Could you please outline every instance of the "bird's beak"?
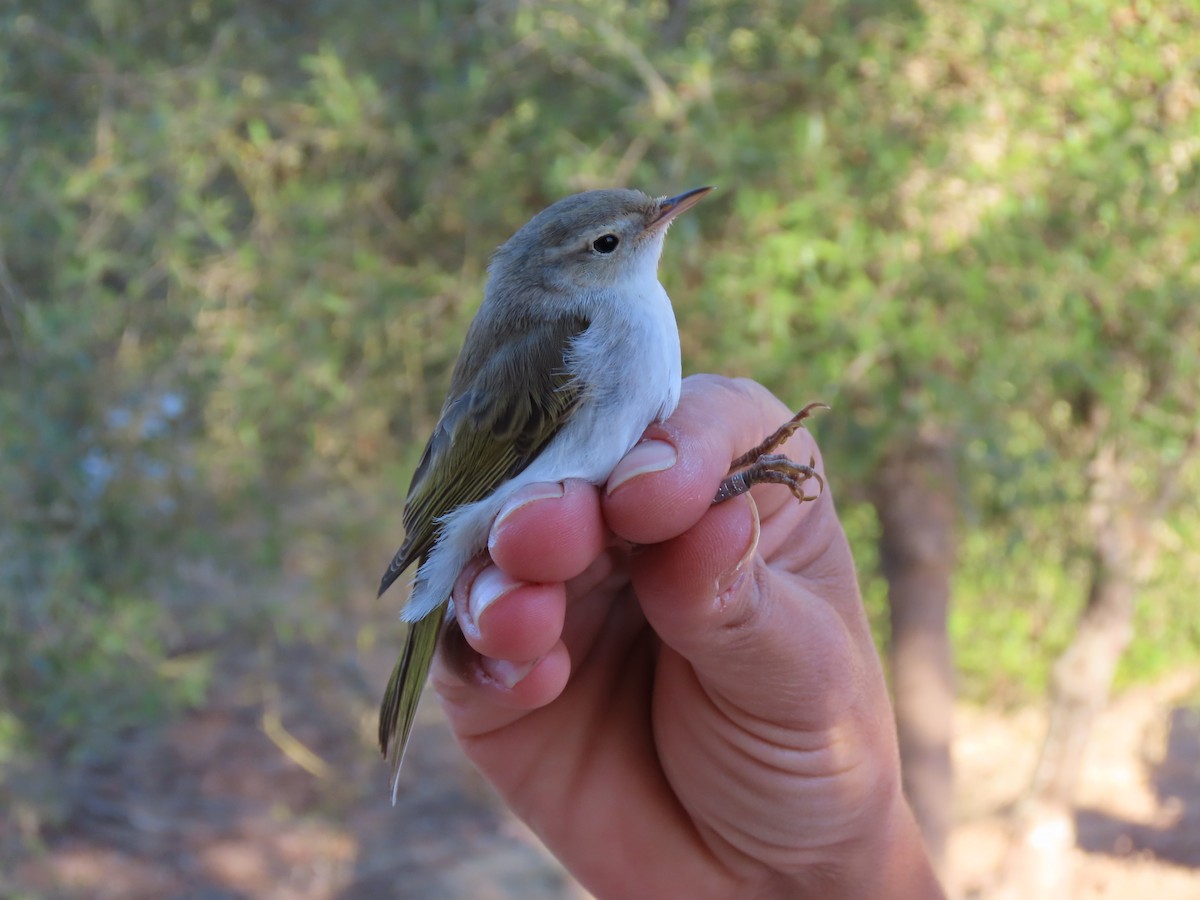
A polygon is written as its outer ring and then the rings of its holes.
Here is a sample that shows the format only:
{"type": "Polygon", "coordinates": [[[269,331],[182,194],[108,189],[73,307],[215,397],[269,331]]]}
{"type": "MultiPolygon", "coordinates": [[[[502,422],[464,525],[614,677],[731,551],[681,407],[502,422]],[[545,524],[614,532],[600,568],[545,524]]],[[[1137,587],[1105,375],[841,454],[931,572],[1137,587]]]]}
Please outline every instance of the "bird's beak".
{"type": "Polygon", "coordinates": [[[700,202],[713,188],[710,185],[687,191],[676,196],[660,200],[658,204],[658,211],[648,222],[646,227],[648,231],[653,229],[664,228],[678,215],[700,202]]]}

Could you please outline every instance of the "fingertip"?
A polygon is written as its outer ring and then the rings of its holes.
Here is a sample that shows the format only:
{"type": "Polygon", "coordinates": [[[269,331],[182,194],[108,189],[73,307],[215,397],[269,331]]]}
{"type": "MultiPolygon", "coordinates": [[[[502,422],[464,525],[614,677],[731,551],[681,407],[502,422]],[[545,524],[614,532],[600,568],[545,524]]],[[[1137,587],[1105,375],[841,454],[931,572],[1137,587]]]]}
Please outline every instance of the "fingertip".
{"type": "MultiPolygon", "coordinates": [[[[756,446],[792,417],[791,411],[764,387],[750,380],[697,374],[684,380],[679,406],[667,421],[649,426],[643,439],[615,469],[602,502],[606,522],[617,535],[636,544],[656,543],[679,536],[706,514],[721,481],[728,473],[732,462],[756,446]],[[672,448],[676,460],[670,462],[672,448]]],[[[790,501],[789,491],[774,486],[774,493],[761,495],[764,516],[790,501]]],[[[791,449],[805,459],[815,457],[815,443],[799,429],[804,446],[791,449]]]]}
{"type": "Polygon", "coordinates": [[[455,612],[463,636],[475,651],[485,656],[514,660],[532,660],[544,655],[561,638],[565,617],[565,588],[562,582],[530,583],[513,579],[497,567],[484,565],[467,585],[460,584],[456,592],[455,612]]]}
{"type": "Polygon", "coordinates": [[[711,503],[714,487],[729,464],[721,450],[712,446],[709,434],[680,427],[670,421],[653,425],[647,431],[647,439],[635,446],[616,468],[601,502],[605,520],[615,534],[633,544],[654,544],[676,536],[695,523],[711,503]]]}
{"type": "Polygon", "coordinates": [[[739,558],[731,565],[726,566],[717,576],[714,589],[718,598],[734,589],[738,582],[745,577],[758,553],[761,536],[761,523],[757,505],[752,495],[746,494],[743,506],[749,511],[749,534],[744,537],[739,533],[744,519],[735,515],[731,521],[733,533],[729,534],[729,547],[736,547],[744,544],[745,548],[739,558]]]}
{"type": "Polygon", "coordinates": [[[512,578],[532,582],[563,582],[575,577],[587,568],[604,547],[605,527],[600,510],[598,490],[594,486],[576,478],[554,485],[529,485],[513,495],[497,517],[489,536],[488,551],[493,561],[512,578]]]}
{"type": "Polygon", "coordinates": [[[747,616],[746,605],[753,602],[753,592],[745,590],[745,582],[752,574],[761,532],[757,508],[751,497],[744,495],[710,509],[695,526],[676,538],[644,549],[632,558],[633,582],[647,620],[666,642],[687,655],[686,646],[714,629],[729,627],[747,616]]]}
{"type": "Polygon", "coordinates": [[[566,687],[570,674],[570,657],[564,644],[560,640],[546,654],[532,661],[520,662],[481,656],[479,660],[480,687],[491,701],[510,709],[528,710],[544,706],[554,701],[566,687]]]}
{"type": "Polygon", "coordinates": [[[668,441],[647,438],[634,446],[621,460],[610,475],[605,488],[605,495],[610,496],[623,486],[637,478],[649,474],[664,471],[674,466],[678,460],[678,453],[674,445],[668,441]]]}

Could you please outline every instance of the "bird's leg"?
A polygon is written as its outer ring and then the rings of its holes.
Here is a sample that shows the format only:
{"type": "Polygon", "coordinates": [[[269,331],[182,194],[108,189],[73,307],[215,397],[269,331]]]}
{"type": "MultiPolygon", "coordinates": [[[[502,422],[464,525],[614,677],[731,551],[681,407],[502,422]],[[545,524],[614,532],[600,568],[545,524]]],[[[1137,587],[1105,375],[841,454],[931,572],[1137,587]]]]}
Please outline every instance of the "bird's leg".
{"type": "Polygon", "coordinates": [[[734,460],[729,469],[730,473],[743,469],[755,462],[761,457],[769,454],[787,440],[799,429],[803,426],[803,422],[812,416],[814,410],[821,409],[829,410],[829,406],[823,402],[817,401],[808,404],[756,447],[734,460]]]}
{"type": "Polygon", "coordinates": [[[815,469],[815,456],[806,465],[795,462],[784,455],[771,453],[790,438],[817,409],[830,409],[824,402],[815,402],[807,405],[758,445],[731,463],[728,476],[722,481],[712,503],[717,504],[748,491],[754,484],[773,483],[786,485],[801,503],[816,500],[824,489],[824,479],[815,469]],[[809,495],[804,491],[804,484],[814,478],[818,484],[817,494],[809,495]]]}

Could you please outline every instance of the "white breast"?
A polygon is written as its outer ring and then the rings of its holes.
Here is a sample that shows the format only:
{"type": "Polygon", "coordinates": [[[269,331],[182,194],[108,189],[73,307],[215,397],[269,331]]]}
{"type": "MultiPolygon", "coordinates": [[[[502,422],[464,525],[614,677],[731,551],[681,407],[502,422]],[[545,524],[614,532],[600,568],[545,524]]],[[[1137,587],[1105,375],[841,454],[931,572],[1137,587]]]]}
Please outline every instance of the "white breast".
{"type": "Polygon", "coordinates": [[[489,498],[459,508],[445,518],[442,536],[416,576],[412,595],[401,616],[405,621],[414,621],[429,613],[448,597],[459,572],[471,558],[484,550],[491,524],[508,497],[526,484],[579,478],[600,485],[651,423],[668,417],[678,404],[681,387],[681,353],[677,326],[670,300],[651,269],[649,277],[626,283],[628,293],[620,297],[592,298],[592,325],[575,343],[567,359],[568,367],[586,388],[578,409],[564,428],[524,471],[498,488],[489,498]]]}

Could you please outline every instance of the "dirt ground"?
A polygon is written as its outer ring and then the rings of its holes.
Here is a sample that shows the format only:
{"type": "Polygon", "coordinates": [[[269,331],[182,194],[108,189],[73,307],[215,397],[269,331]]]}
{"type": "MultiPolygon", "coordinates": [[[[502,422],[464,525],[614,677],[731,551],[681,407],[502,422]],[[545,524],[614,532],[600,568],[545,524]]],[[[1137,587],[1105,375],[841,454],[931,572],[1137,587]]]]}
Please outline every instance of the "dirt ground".
{"type": "MultiPolygon", "coordinates": [[[[432,698],[427,698],[406,763],[401,801],[394,809],[387,802],[384,771],[370,743],[376,684],[383,685],[389,661],[381,653],[367,654],[361,667],[330,664],[320,648],[293,648],[270,689],[262,687],[262,661],[246,660],[224,672],[210,703],[159,732],[131,736],[122,763],[87,775],[69,817],[42,832],[37,849],[18,839],[17,824],[0,819],[0,895],[22,898],[146,898],[316,900],[327,898],[469,898],[491,900],[586,897],[522,825],[506,814],[456,750],[432,698]]],[[[1160,900],[1200,899],[1200,671],[1129,691],[1103,716],[1092,741],[1076,818],[1078,899],[1144,897],[1160,900]]],[[[1028,779],[1041,730],[1040,714],[1031,710],[1012,716],[966,707],[958,711],[956,757],[959,799],[947,881],[952,897],[987,899],[1004,849],[1004,815],[1028,779]]]]}
{"type": "MultiPolygon", "coordinates": [[[[1076,877],[1076,900],[1141,897],[1156,900],[1197,900],[1200,892],[1200,672],[1180,672],[1158,683],[1130,690],[1114,700],[1098,722],[1088,747],[1075,814],[1077,841],[1073,860],[1076,877]]],[[[959,708],[955,752],[957,783],[956,828],[950,843],[947,883],[953,897],[986,900],[993,895],[994,877],[1005,856],[1007,830],[1004,816],[1029,781],[1045,722],[1040,711],[1030,710],[1004,717],[987,710],[959,708]]]]}

